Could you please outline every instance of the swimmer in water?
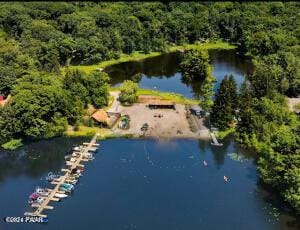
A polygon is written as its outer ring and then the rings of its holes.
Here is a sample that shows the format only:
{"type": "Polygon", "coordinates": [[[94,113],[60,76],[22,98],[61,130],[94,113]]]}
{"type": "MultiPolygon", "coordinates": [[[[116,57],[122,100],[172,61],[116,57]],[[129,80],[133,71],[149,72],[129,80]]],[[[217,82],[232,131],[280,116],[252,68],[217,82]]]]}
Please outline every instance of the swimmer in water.
{"type": "Polygon", "coordinates": [[[224,175],[224,179],[227,183],[229,179],[227,179],[229,178],[224,175]]]}

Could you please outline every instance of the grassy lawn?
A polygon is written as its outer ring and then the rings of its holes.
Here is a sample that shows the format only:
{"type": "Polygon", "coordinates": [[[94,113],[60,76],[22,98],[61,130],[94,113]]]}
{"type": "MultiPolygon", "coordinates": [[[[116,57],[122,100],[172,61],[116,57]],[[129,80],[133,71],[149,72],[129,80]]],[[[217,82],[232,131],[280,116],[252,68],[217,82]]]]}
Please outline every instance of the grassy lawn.
{"type": "Polygon", "coordinates": [[[72,131],[69,126],[69,128],[65,133],[66,136],[71,137],[91,137],[98,133],[100,134],[97,139],[99,140],[103,140],[113,138],[132,138],[132,135],[130,134],[118,135],[114,133],[109,129],[102,128],[96,127],[90,127],[82,125],[80,125],[78,131],[72,131]]]}
{"type": "Polygon", "coordinates": [[[64,134],[70,137],[74,137],[89,136],[93,136],[97,133],[99,133],[101,138],[111,135],[113,133],[108,129],[107,129],[96,127],[89,127],[81,125],[79,126],[79,131],[74,131],[69,128],[64,134]]]}
{"type": "Polygon", "coordinates": [[[140,95],[152,95],[157,96],[164,100],[171,100],[175,102],[175,103],[182,104],[197,104],[200,102],[197,100],[193,99],[189,99],[185,97],[182,95],[174,93],[168,92],[164,92],[148,89],[143,89],[139,88],[137,94],[140,95]]]}
{"type": "MultiPolygon", "coordinates": [[[[77,69],[84,72],[89,73],[99,68],[104,68],[110,65],[130,61],[138,61],[142,60],[146,58],[158,56],[162,54],[161,52],[151,52],[148,54],[136,51],[129,55],[123,54],[122,54],[120,58],[101,62],[101,63],[93,65],[85,65],[73,66],[65,67],[61,69],[63,76],[67,68],[72,69],[77,69]]],[[[178,46],[174,46],[169,48],[169,52],[174,52],[180,50],[200,49],[211,50],[226,49],[224,50],[230,49],[234,49],[237,47],[226,42],[218,41],[214,43],[190,44],[189,44],[178,46]]]]}
{"type": "MultiPolygon", "coordinates": [[[[168,92],[163,92],[155,90],[139,88],[137,92],[137,95],[150,95],[157,96],[164,100],[171,100],[179,104],[199,104],[199,101],[194,99],[190,99],[183,96],[184,95],[168,92]]],[[[119,87],[113,87],[112,86],[111,91],[118,91],[120,90],[119,87]]]]}
{"type": "Polygon", "coordinates": [[[214,43],[210,43],[194,44],[186,44],[184,45],[171,47],[170,50],[171,52],[176,51],[181,49],[182,50],[198,49],[207,50],[227,50],[234,49],[237,47],[233,45],[228,44],[230,43],[219,41],[218,41],[214,43]]]}

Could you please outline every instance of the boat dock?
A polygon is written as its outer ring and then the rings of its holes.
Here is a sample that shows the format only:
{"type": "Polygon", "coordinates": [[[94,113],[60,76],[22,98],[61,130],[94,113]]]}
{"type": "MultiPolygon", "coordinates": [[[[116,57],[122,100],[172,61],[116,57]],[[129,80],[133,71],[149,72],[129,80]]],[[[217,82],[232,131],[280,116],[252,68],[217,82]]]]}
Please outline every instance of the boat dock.
{"type": "Polygon", "coordinates": [[[223,146],[223,143],[219,143],[214,133],[215,132],[210,132],[210,133],[212,140],[211,145],[218,146],[223,146]]]}
{"type": "Polygon", "coordinates": [[[66,161],[66,165],[70,168],[68,169],[61,169],[61,171],[65,173],[65,174],[61,176],[57,179],[50,183],[55,185],[56,186],[52,189],[48,189],[46,190],[50,193],[42,198],[44,198],[44,200],[39,204],[33,204],[30,206],[37,209],[33,212],[25,212],[24,215],[27,216],[31,216],[46,217],[48,216],[42,213],[46,209],[52,209],[55,207],[47,205],[52,201],[58,201],[60,200],[54,196],[58,193],[64,193],[66,192],[60,190],[61,185],[65,183],[68,183],[72,177],[71,173],[74,168],[75,170],[78,166],[80,167],[84,167],[84,165],[80,163],[83,161],[88,161],[92,159],[90,157],[91,153],[96,151],[99,144],[96,143],[97,138],[98,134],[96,134],[92,139],[91,141],[87,143],[83,143],[80,150],[78,151],[73,150],[73,153],[77,153],[75,157],[72,157],[73,161],[66,161]]]}

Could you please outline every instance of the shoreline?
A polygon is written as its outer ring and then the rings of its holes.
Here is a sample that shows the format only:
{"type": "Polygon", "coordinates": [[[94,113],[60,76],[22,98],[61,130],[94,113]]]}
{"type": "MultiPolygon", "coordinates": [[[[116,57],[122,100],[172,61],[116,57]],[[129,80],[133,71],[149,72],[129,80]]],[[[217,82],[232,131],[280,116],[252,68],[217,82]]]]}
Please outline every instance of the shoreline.
{"type": "Polygon", "coordinates": [[[164,52],[151,52],[148,54],[142,53],[138,51],[136,51],[128,55],[126,54],[121,54],[119,58],[118,59],[114,59],[103,61],[98,64],[88,65],[75,65],[65,66],[60,69],[62,75],[65,75],[66,70],[68,70],[77,69],[86,73],[89,73],[98,69],[103,69],[107,67],[112,65],[130,61],[141,61],[147,58],[149,58],[159,56],[165,53],[169,53],[194,49],[211,50],[227,50],[236,49],[236,46],[222,41],[217,41],[215,42],[204,43],[198,44],[188,44],[173,46],[169,47],[168,51],[164,52]]]}
{"type": "MultiPolygon", "coordinates": [[[[111,135],[105,135],[97,137],[97,140],[102,141],[100,140],[115,139],[121,138],[124,139],[134,139],[132,140],[141,139],[141,140],[145,139],[164,140],[168,141],[169,140],[187,139],[194,140],[208,141],[211,139],[209,135],[197,136],[190,136],[186,135],[180,136],[163,136],[145,135],[125,134],[113,134],[111,135]]],[[[82,137],[82,138],[86,137],[90,137],[94,135],[86,134],[88,135],[70,135],[66,134],[63,136],[70,138],[82,137]]]]}

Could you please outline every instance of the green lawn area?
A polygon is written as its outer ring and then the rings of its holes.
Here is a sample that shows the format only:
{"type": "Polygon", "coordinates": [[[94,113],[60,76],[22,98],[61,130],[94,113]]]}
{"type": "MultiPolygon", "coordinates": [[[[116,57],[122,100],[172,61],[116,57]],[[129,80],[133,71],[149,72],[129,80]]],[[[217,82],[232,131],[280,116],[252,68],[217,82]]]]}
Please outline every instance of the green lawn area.
{"type": "MultiPolygon", "coordinates": [[[[161,52],[151,52],[148,54],[136,51],[129,55],[123,54],[119,57],[121,58],[104,61],[98,64],[92,65],[82,65],[65,67],[61,68],[61,69],[63,76],[67,68],[70,69],[77,69],[84,72],[89,73],[99,68],[104,68],[110,65],[129,61],[138,61],[142,60],[146,58],[158,56],[162,54],[161,52]]],[[[214,50],[223,49],[227,50],[230,49],[234,49],[237,47],[226,42],[218,41],[213,43],[191,44],[187,44],[179,46],[174,46],[169,48],[169,52],[174,52],[180,50],[200,49],[209,50],[214,50]]]]}
{"type": "Polygon", "coordinates": [[[73,137],[91,136],[93,136],[97,133],[99,133],[101,138],[111,135],[113,133],[108,129],[107,129],[96,127],[89,127],[82,125],[80,125],[78,131],[74,131],[69,128],[65,133],[66,136],[73,137]]]}
{"type": "Polygon", "coordinates": [[[218,41],[214,43],[210,43],[194,44],[186,44],[184,45],[171,47],[170,50],[171,52],[176,51],[181,49],[184,50],[196,49],[209,50],[227,50],[234,49],[237,47],[226,42],[218,41]]]}
{"type": "Polygon", "coordinates": [[[145,89],[139,88],[137,94],[140,95],[152,95],[157,96],[164,100],[171,100],[179,104],[199,104],[199,101],[194,99],[189,99],[185,97],[182,95],[174,93],[168,92],[163,92],[149,89],[145,89]]]}
{"type": "MultiPolygon", "coordinates": [[[[183,96],[184,95],[168,92],[163,92],[155,90],[139,88],[137,92],[137,95],[150,95],[157,96],[164,100],[171,100],[179,104],[199,104],[199,101],[194,99],[190,99],[183,96]]],[[[121,89],[118,87],[113,87],[109,90],[112,91],[118,91],[121,89]]]]}

